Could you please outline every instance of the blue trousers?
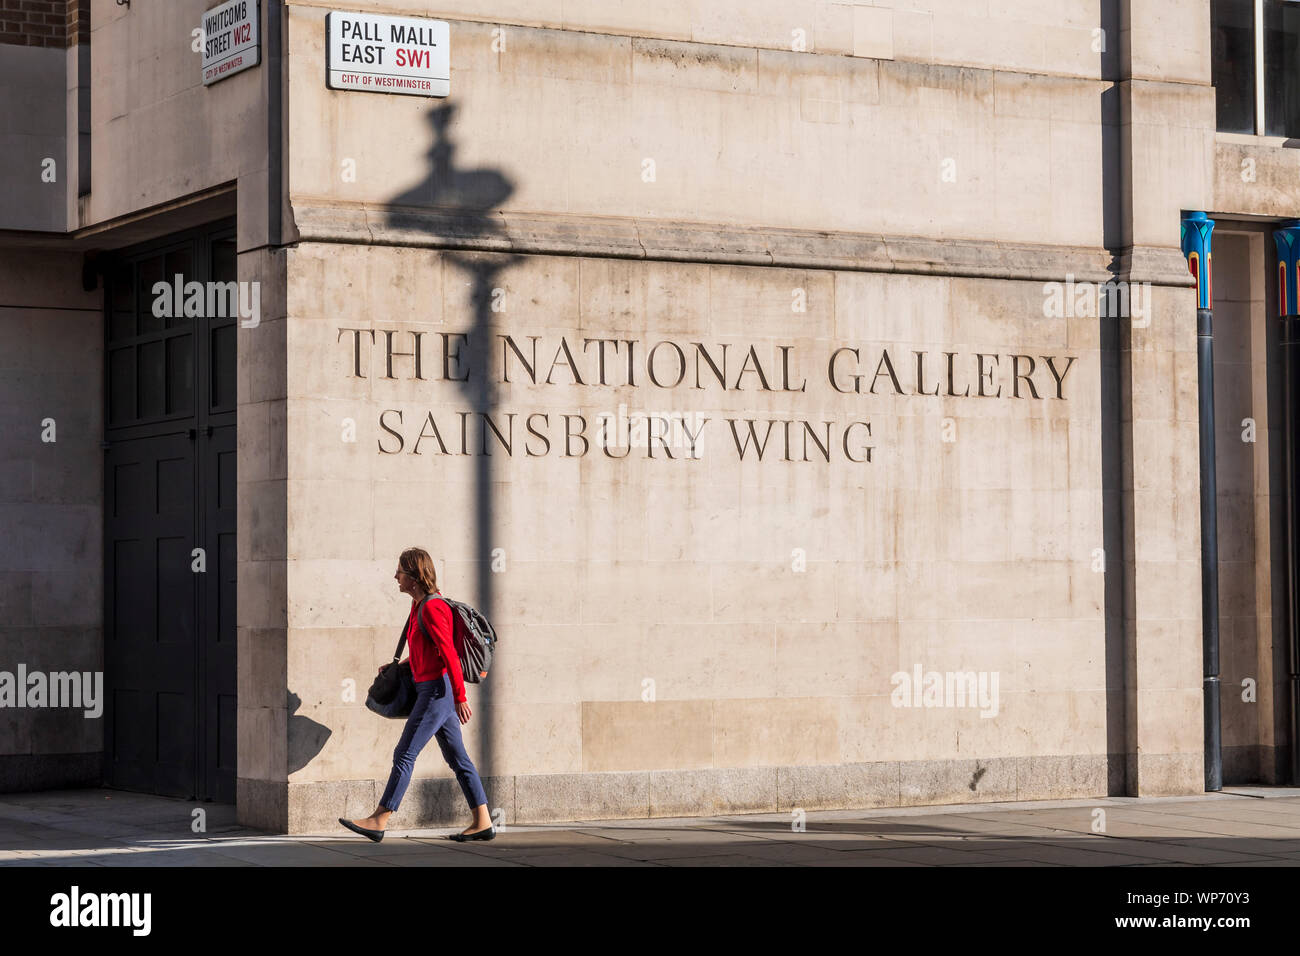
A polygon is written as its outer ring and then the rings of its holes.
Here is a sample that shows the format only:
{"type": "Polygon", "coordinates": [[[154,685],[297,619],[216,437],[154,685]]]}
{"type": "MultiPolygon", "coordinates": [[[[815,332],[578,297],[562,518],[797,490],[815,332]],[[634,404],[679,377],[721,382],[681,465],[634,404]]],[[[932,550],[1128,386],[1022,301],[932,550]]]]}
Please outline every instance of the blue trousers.
{"type": "Polygon", "coordinates": [[[477,770],[464,749],[449,676],[445,673],[440,679],[416,682],[417,698],[394,753],[394,765],[380,805],[391,811],[397,810],[410,781],[417,756],[432,737],[436,736],[445,760],[453,771],[471,810],[488,802],[477,770]]]}

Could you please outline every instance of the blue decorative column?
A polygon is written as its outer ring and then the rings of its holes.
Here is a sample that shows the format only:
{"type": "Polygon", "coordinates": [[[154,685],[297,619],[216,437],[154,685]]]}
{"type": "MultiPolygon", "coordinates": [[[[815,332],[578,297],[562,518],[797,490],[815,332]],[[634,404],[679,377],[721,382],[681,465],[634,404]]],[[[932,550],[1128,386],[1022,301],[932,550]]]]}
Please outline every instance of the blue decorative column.
{"type": "Polygon", "coordinates": [[[1212,234],[1215,224],[1202,212],[1190,212],[1182,219],[1181,247],[1196,282],[1197,305],[1200,490],[1205,763],[1205,789],[1212,792],[1222,790],[1217,532],[1217,495],[1215,465],[1212,307],[1212,234]]]}
{"type": "Polygon", "coordinates": [[[1300,222],[1286,225],[1274,232],[1278,256],[1279,300],[1279,359],[1283,391],[1282,430],[1287,547],[1287,582],[1289,669],[1289,692],[1291,715],[1290,756],[1290,781],[1293,786],[1300,785],[1300,553],[1296,550],[1300,539],[1300,464],[1297,460],[1297,389],[1300,384],[1300,222]]]}

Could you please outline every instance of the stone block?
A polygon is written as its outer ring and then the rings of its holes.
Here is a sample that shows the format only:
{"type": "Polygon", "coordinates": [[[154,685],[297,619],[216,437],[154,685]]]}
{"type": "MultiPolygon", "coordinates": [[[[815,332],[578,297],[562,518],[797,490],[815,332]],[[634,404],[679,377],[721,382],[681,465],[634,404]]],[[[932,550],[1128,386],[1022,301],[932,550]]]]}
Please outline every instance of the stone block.
{"type": "Polygon", "coordinates": [[[853,9],[853,55],[859,57],[868,57],[878,59],[894,59],[893,24],[894,12],[888,8],[856,6],[853,9]]]}
{"type": "Polygon", "coordinates": [[[583,820],[640,818],[648,815],[650,806],[649,776],[648,772],[603,772],[575,774],[543,774],[523,776],[516,779],[516,823],[527,824],[576,819],[583,820]]]}
{"type": "Polygon", "coordinates": [[[716,768],[650,771],[650,817],[687,817],[769,811],[779,809],[777,794],[777,769],[766,768],[716,768]]]}
{"type": "Polygon", "coordinates": [[[780,810],[797,808],[806,810],[890,807],[898,805],[900,779],[898,762],[874,762],[870,763],[847,763],[835,766],[777,767],[777,803],[780,810]]]}
{"type": "Polygon", "coordinates": [[[236,780],[236,794],[237,822],[242,825],[279,833],[289,833],[289,786],[287,782],[258,779],[239,776],[236,780]]]}
{"type": "Polygon", "coordinates": [[[1104,796],[1108,795],[1107,758],[1105,754],[1085,755],[1050,755],[1021,757],[1016,760],[1016,800],[1034,800],[1073,799],[1083,796],[1104,796]]]}
{"type": "Polygon", "coordinates": [[[697,769],[714,765],[713,741],[714,729],[713,702],[664,700],[620,702],[584,701],[582,707],[582,770],[588,772],[670,769],[697,769]]]}
{"type": "Polygon", "coordinates": [[[994,802],[1015,799],[1016,763],[1015,759],[995,758],[986,760],[937,761],[913,761],[900,763],[899,780],[899,806],[915,806],[951,803],[994,802]]]}
{"type": "Polygon", "coordinates": [[[770,698],[718,700],[713,702],[713,766],[741,767],[812,764],[834,764],[840,761],[838,736],[839,722],[839,699],[833,697],[805,698],[770,698]]]}

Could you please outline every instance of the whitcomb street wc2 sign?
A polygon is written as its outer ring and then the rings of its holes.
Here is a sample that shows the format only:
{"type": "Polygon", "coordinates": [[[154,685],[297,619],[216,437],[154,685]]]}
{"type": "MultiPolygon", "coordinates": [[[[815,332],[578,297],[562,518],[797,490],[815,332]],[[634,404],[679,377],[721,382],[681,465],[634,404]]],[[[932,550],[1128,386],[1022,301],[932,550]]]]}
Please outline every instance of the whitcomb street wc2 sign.
{"type": "Polygon", "coordinates": [[[206,12],[203,16],[203,55],[202,64],[203,82],[206,86],[257,65],[260,61],[259,12],[258,0],[231,0],[206,12]]]}
{"type": "Polygon", "coordinates": [[[450,93],[449,25],[445,21],[331,11],[327,17],[327,87],[333,89],[444,97],[450,93]]]}

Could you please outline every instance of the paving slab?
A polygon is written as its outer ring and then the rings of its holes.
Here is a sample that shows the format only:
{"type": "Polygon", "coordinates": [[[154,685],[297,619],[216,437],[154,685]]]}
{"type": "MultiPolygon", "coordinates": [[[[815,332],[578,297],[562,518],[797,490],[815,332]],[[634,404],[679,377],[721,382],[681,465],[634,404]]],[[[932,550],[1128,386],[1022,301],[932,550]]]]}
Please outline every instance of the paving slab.
{"type": "Polygon", "coordinates": [[[1196,820],[1204,820],[1233,823],[1254,824],[1275,829],[1291,831],[1293,835],[1300,837],[1300,812],[1282,813],[1251,808],[1237,808],[1216,807],[1195,810],[1183,809],[1176,815],[1179,819],[1196,820]]]}
{"type": "Polygon", "coordinates": [[[411,841],[427,847],[440,846],[453,846],[458,852],[475,853],[490,856],[502,856],[521,857],[552,854],[569,851],[596,850],[611,843],[611,841],[579,831],[550,830],[544,833],[517,832],[513,829],[489,841],[479,841],[455,843],[444,838],[422,838],[410,837],[411,841]]]}
{"type": "Polygon", "coordinates": [[[435,847],[426,842],[389,836],[378,844],[365,839],[350,841],[330,841],[315,839],[306,841],[305,845],[313,846],[356,858],[367,859],[381,858],[386,859],[414,855],[428,856],[439,849],[444,849],[450,852],[457,852],[457,848],[451,845],[450,840],[447,847],[435,847]]]}
{"type": "Polygon", "coordinates": [[[941,833],[946,832],[966,834],[994,832],[1005,834],[1037,835],[1067,832],[1050,825],[1013,822],[1005,811],[985,815],[978,813],[956,814],[940,814],[924,818],[924,822],[912,824],[913,832],[919,835],[929,832],[941,833]]]}
{"type": "Polygon", "coordinates": [[[702,828],[694,831],[687,827],[677,827],[662,830],[654,828],[636,829],[630,828],[610,829],[600,828],[584,829],[583,833],[609,841],[631,841],[639,843],[678,846],[682,845],[711,847],[745,845],[762,845],[770,841],[762,836],[716,828],[702,828]]]}
{"type": "MultiPolygon", "coordinates": [[[[824,848],[787,843],[772,843],[763,845],[754,845],[733,849],[735,854],[743,857],[804,865],[818,865],[826,860],[827,852],[824,848]]],[[[864,865],[874,858],[873,854],[880,854],[884,856],[895,856],[899,851],[919,849],[914,846],[895,845],[895,846],[863,851],[830,851],[834,852],[859,852],[863,854],[858,861],[864,865]]]]}
{"type": "Polygon", "coordinates": [[[970,849],[956,849],[949,847],[927,846],[901,846],[877,850],[865,851],[861,853],[864,865],[873,865],[877,859],[891,859],[937,866],[963,862],[997,862],[1000,858],[992,854],[970,849]]]}
{"type": "Polygon", "coordinates": [[[199,856],[187,856],[176,854],[167,854],[160,857],[149,855],[115,855],[96,857],[88,857],[79,862],[68,861],[59,865],[94,865],[108,868],[233,867],[244,867],[248,865],[247,861],[222,856],[221,854],[210,853],[199,856]]]}
{"type": "Polygon", "coordinates": [[[946,866],[969,867],[1054,867],[1061,868],[1067,864],[1016,859],[1007,861],[960,863],[950,863],[946,866]]]}
{"type": "Polygon", "coordinates": [[[680,843],[669,844],[657,843],[630,843],[613,845],[600,851],[601,855],[650,862],[665,865],[677,865],[676,861],[680,861],[698,857],[712,857],[724,853],[740,853],[741,849],[737,845],[721,846],[717,844],[695,845],[680,843]]]}
{"type": "Polygon", "coordinates": [[[1276,826],[1220,820],[1212,818],[1172,815],[1160,816],[1160,825],[1194,834],[1209,836],[1236,837],[1254,837],[1262,839],[1275,839],[1294,838],[1291,830],[1276,826]]]}
{"type": "Polygon", "coordinates": [[[1215,866],[1234,867],[1260,866],[1262,867],[1285,866],[1295,867],[1298,864],[1294,861],[1278,860],[1262,860],[1258,862],[1246,863],[1233,863],[1211,864],[1215,866]]]}
{"type": "Polygon", "coordinates": [[[1183,837],[1172,840],[1162,841],[1172,845],[1238,852],[1273,857],[1300,850],[1295,841],[1282,839],[1272,840],[1203,835],[1187,832],[1183,837]]]}
{"type": "Polygon", "coordinates": [[[1010,850],[989,851],[994,855],[1027,861],[1075,866],[1124,866],[1152,862],[1149,857],[1137,855],[1140,851],[1127,844],[1124,849],[1133,849],[1134,853],[1113,852],[1107,848],[1095,846],[1084,847],[1057,843],[1059,844],[1029,844],[1010,850]]]}
{"type": "MultiPolygon", "coordinates": [[[[889,868],[896,867],[924,867],[932,865],[899,859],[870,851],[854,851],[829,857],[815,864],[805,864],[818,867],[852,867],[859,868],[868,867],[872,868],[883,867],[889,868]],[[871,853],[869,857],[864,854],[871,853]]],[[[952,866],[970,865],[955,861],[960,858],[955,859],[943,865],[952,866]]]]}
{"type": "Polygon", "coordinates": [[[678,861],[673,865],[684,867],[720,867],[789,866],[796,865],[772,860],[767,860],[736,855],[719,855],[715,856],[686,857],[678,861]]]}
{"type": "Polygon", "coordinates": [[[471,854],[452,856],[456,851],[445,853],[433,851],[427,853],[405,854],[388,858],[384,861],[394,866],[409,867],[522,867],[529,865],[521,860],[510,860],[471,854]]]}
{"type": "Polygon", "coordinates": [[[601,853],[578,850],[572,852],[548,854],[532,854],[526,857],[522,857],[515,861],[525,866],[544,867],[548,866],[607,867],[658,867],[664,865],[657,861],[640,860],[601,853]]]}

